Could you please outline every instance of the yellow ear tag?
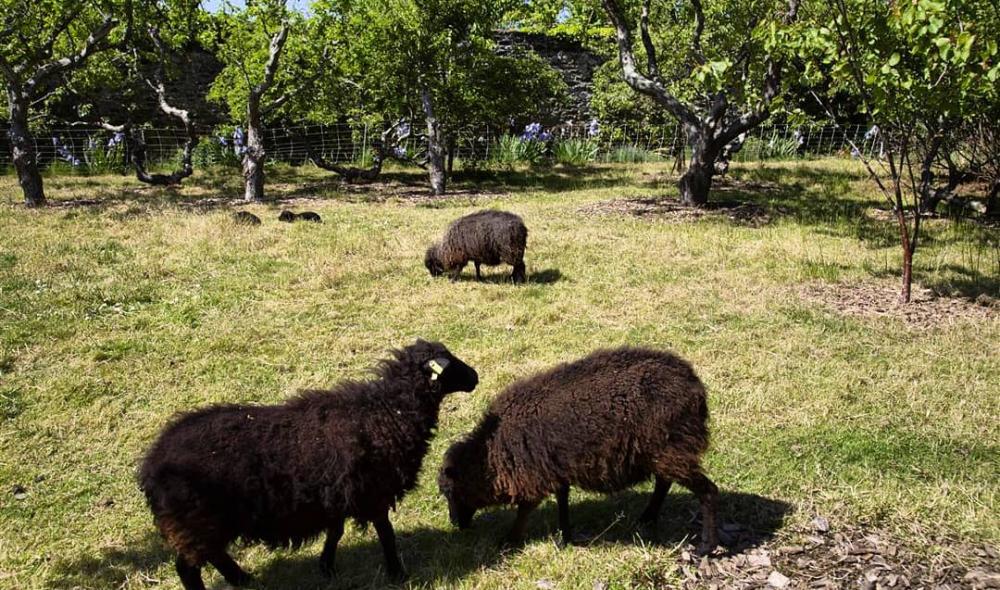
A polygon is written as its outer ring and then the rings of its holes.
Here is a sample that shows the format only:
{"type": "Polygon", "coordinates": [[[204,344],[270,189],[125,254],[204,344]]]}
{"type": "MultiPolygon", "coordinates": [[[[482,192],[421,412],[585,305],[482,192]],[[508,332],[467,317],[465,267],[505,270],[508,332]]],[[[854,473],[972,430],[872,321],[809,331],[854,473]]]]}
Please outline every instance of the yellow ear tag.
{"type": "Polygon", "coordinates": [[[428,367],[432,370],[432,374],[429,380],[436,381],[439,376],[443,373],[444,369],[436,360],[432,360],[428,362],[428,367]]]}

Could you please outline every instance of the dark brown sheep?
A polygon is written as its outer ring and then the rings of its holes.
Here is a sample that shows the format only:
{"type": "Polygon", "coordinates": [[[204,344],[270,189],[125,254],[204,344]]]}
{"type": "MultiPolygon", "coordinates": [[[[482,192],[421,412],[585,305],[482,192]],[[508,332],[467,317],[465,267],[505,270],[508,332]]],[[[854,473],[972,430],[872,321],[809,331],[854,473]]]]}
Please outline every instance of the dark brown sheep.
{"type": "Polygon", "coordinates": [[[298,546],[326,531],[320,566],[325,573],[333,574],[335,551],[347,518],[373,523],[382,545],[389,575],[399,579],[405,575],[396,551],[395,536],[387,513],[414,485],[438,418],[438,409],[444,395],[457,391],[472,391],[479,381],[476,371],[451,354],[443,344],[421,341],[395,352],[375,369],[376,379],[369,381],[347,381],[330,390],[305,391],[280,406],[217,405],[182,415],[166,427],[143,460],[138,479],[162,536],[177,553],[176,569],[186,590],[204,590],[200,569],[206,562],[212,564],[230,584],[241,585],[249,577],[225,551],[235,539],[264,543],[271,547],[298,546]]]}
{"type": "Polygon", "coordinates": [[[611,492],[629,487],[655,476],[655,489],[640,521],[654,524],[665,496],[674,480],[694,492],[700,500],[703,518],[702,551],[709,551],[717,545],[716,510],[717,487],[703,474],[699,460],[708,445],[706,390],[688,363],[673,354],[647,349],[626,347],[612,350],[601,350],[575,362],[564,364],[513,384],[495,399],[474,431],[448,449],[439,477],[439,487],[448,500],[452,523],[462,528],[468,527],[476,509],[499,504],[516,504],[519,510],[507,542],[516,543],[522,538],[529,513],[549,494],[556,493],[563,543],[571,542],[568,508],[569,487],[573,485],[592,491],[611,492]]]}
{"type": "Polygon", "coordinates": [[[288,210],[283,210],[279,215],[279,221],[291,223],[299,220],[320,223],[322,222],[320,215],[314,212],[308,211],[300,213],[295,213],[288,210]]]}
{"type": "Polygon", "coordinates": [[[528,232],[521,218],[513,213],[493,210],[484,210],[460,218],[451,223],[442,240],[428,248],[425,257],[425,266],[433,277],[449,272],[453,281],[457,279],[463,269],[471,260],[475,266],[477,280],[481,280],[480,264],[491,266],[503,263],[513,266],[512,280],[516,283],[526,281],[524,257],[528,232]]]}
{"type": "Polygon", "coordinates": [[[247,211],[237,211],[232,214],[232,219],[234,223],[241,225],[248,225],[257,226],[261,225],[261,221],[259,217],[247,211]]]}

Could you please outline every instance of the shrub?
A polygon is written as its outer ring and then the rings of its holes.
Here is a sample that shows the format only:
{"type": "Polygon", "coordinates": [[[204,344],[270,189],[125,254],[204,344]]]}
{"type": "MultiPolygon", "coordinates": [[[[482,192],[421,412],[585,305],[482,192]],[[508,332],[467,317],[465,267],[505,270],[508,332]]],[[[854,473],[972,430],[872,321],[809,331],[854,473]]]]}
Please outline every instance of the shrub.
{"type": "Polygon", "coordinates": [[[221,137],[204,138],[198,143],[193,152],[192,162],[195,168],[206,168],[215,166],[234,167],[239,167],[241,163],[241,158],[225,138],[221,137]]]}

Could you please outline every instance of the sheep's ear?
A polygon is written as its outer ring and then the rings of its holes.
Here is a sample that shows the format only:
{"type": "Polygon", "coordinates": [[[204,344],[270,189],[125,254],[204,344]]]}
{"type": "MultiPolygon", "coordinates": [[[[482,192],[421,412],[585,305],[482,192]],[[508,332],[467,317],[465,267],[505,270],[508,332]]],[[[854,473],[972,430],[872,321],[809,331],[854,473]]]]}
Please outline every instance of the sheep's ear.
{"type": "Polygon", "coordinates": [[[431,381],[436,381],[449,365],[450,361],[446,358],[440,357],[441,358],[436,358],[429,361],[424,365],[425,370],[429,373],[429,377],[431,381]]]}

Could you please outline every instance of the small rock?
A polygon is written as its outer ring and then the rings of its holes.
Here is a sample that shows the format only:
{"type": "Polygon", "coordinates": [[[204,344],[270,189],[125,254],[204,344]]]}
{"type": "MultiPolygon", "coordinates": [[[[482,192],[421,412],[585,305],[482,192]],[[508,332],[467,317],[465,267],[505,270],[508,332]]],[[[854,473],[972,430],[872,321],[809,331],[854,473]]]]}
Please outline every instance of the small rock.
{"type": "Polygon", "coordinates": [[[821,516],[817,516],[810,522],[814,530],[821,533],[826,533],[830,531],[830,526],[829,522],[827,518],[821,516]]]}
{"type": "Polygon", "coordinates": [[[682,550],[680,556],[682,561],[689,562],[692,560],[692,555],[690,552],[686,550],[682,550]]]}
{"type": "Polygon", "coordinates": [[[891,587],[895,587],[899,577],[895,574],[890,574],[885,581],[886,586],[891,587]]]}
{"type": "Polygon", "coordinates": [[[607,585],[604,581],[598,580],[594,582],[592,586],[592,590],[607,590],[607,585]]]}
{"type": "Polygon", "coordinates": [[[12,493],[14,498],[18,500],[22,500],[26,499],[28,495],[27,490],[23,486],[19,484],[15,484],[12,489],[12,493]]]}
{"type": "Polygon", "coordinates": [[[748,562],[750,566],[755,567],[771,567],[771,561],[768,555],[764,554],[765,555],[750,555],[748,558],[748,562]]]}
{"type": "Polygon", "coordinates": [[[995,559],[1000,559],[1000,553],[994,547],[988,546],[984,546],[984,550],[987,554],[989,556],[995,559]]]}
{"type": "Polygon", "coordinates": [[[788,555],[793,555],[801,553],[805,551],[805,548],[801,546],[783,546],[778,548],[777,552],[781,554],[788,555]]]}
{"type": "Polygon", "coordinates": [[[556,586],[551,580],[544,579],[536,581],[536,587],[540,590],[554,590],[556,586]]]}
{"type": "Polygon", "coordinates": [[[789,578],[779,572],[775,570],[771,572],[767,579],[769,586],[780,589],[785,587],[789,584],[790,580],[789,578]]]}
{"type": "Polygon", "coordinates": [[[989,588],[994,589],[1000,588],[1000,573],[990,572],[979,568],[970,570],[963,578],[963,581],[970,583],[974,588],[981,589],[989,588]]]}

